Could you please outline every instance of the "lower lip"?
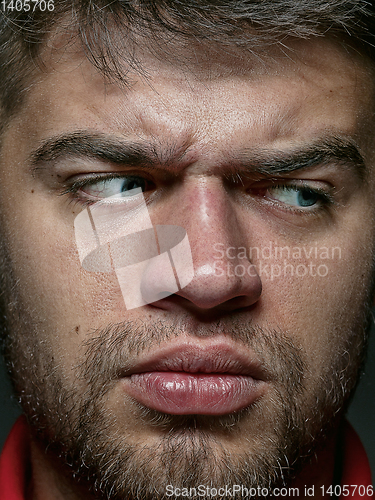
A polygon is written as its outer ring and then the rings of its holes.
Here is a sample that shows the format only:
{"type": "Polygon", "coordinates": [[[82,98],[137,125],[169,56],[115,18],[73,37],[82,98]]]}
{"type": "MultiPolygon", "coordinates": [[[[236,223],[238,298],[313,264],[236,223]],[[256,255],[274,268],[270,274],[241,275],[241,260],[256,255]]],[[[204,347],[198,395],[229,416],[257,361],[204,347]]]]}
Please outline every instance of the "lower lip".
{"type": "Polygon", "coordinates": [[[183,415],[193,414],[214,415],[222,415],[235,412],[251,405],[261,396],[263,383],[248,376],[215,373],[211,374],[176,372],[148,372],[144,373],[134,374],[127,378],[126,392],[140,403],[151,409],[170,414],[183,415]]]}

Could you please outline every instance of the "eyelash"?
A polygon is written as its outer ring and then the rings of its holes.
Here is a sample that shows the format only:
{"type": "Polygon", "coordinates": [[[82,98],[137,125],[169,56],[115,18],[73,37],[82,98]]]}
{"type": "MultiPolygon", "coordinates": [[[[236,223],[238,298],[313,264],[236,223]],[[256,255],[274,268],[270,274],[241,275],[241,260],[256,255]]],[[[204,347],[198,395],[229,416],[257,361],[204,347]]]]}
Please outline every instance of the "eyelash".
{"type": "Polygon", "coordinates": [[[133,173],[127,174],[110,174],[102,175],[100,174],[76,180],[71,184],[66,185],[62,192],[60,194],[61,196],[65,195],[69,195],[71,203],[78,204],[78,203],[85,207],[93,204],[99,201],[99,200],[90,199],[89,195],[83,193],[79,195],[79,190],[84,187],[94,185],[99,182],[104,182],[109,181],[113,179],[122,179],[126,177],[136,177],[143,178],[147,181],[152,182],[142,175],[137,175],[133,173]]]}

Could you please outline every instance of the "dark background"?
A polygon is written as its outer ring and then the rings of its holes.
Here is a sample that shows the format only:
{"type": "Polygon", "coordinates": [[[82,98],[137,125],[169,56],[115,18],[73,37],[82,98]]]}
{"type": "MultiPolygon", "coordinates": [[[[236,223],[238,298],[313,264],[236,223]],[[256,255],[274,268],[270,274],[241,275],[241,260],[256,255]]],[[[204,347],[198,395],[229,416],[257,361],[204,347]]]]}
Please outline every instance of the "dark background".
{"type": "MultiPolygon", "coordinates": [[[[370,346],[365,371],[348,413],[348,418],[360,436],[363,443],[367,451],[371,465],[373,478],[375,478],[375,332],[373,328],[370,337],[370,346]]],[[[2,359],[0,358],[0,446],[1,448],[13,423],[20,413],[18,406],[11,393],[11,389],[6,374],[2,359]]]]}

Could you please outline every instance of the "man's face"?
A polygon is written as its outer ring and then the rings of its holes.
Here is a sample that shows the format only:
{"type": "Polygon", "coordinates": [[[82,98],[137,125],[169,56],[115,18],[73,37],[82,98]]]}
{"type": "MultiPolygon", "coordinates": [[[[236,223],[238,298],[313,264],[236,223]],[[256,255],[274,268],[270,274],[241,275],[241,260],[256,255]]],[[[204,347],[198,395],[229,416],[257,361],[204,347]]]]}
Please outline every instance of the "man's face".
{"type": "MultiPolygon", "coordinates": [[[[127,88],[107,82],[74,47],[54,54],[27,94],[25,105],[6,130],[2,142],[0,193],[3,263],[9,303],[10,355],[15,367],[15,382],[26,411],[42,436],[78,470],[118,499],[143,488],[156,498],[155,488],[164,494],[166,485],[232,484],[263,485],[288,477],[288,466],[314,450],[313,439],[328,431],[354,384],[361,356],[371,289],[374,230],[374,181],[373,154],[369,123],[372,116],[372,87],[363,63],[326,41],[296,43],[291,58],[275,52],[260,60],[254,55],[186,50],[175,65],[140,49],[138,54],[148,78],[129,72],[131,83],[127,88]],[[194,265],[194,279],[179,292],[142,307],[127,310],[115,272],[88,272],[80,265],[74,231],[75,217],[91,204],[125,191],[128,185],[142,187],[152,225],[178,225],[187,231],[194,265]],[[144,163],[125,159],[130,147],[149,154],[144,163]],[[363,154],[367,175],[354,143],[363,154]]],[[[163,269],[154,268],[150,287],[166,292],[163,269]]]]}

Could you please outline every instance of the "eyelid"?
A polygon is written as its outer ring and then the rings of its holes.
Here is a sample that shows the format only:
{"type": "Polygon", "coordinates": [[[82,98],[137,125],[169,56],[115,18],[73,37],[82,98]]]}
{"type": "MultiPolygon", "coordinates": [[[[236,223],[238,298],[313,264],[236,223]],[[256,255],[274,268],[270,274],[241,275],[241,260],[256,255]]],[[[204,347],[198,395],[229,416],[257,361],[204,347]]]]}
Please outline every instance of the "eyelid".
{"type": "Polygon", "coordinates": [[[154,182],[150,175],[146,172],[141,172],[132,170],[128,172],[112,172],[106,173],[106,172],[83,174],[77,175],[69,179],[64,183],[71,188],[77,188],[92,185],[100,182],[104,182],[116,179],[137,178],[141,178],[151,182],[154,182]]]}
{"type": "Polygon", "coordinates": [[[258,180],[250,184],[249,187],[252,190],[264,190],[274,188],[289,188],[298,190],[301,189],[310,189],[322,195],[332,196],[335,190],[334,184],[326,180],[303,178],[289,178],[284,176],[282,177],[273,177],[271,178],[258,180]]]}
{"type": "Polygon", "coordinates": [[[62,190],[60,194],[65,195],[67,194],[71,196],[71,201],[84,204],[91,204],[101,200],[103,198],[93,196],[80,190],[84,187],[97,184],[96,183],[109,181],[114,179],[137,178],[141,178],[151,183],[153,182],[147,174],[133,172],[99,173],[92,173],[84,175],[80,175],[78,179],[74,180],[76,176],[65,182],[65,189],[62,190]]]}
{"type": "Polygon", "coordinates": [[[267,187],[267,189],[289,189],[293,190],[298,191],[303,189],[312,191],[326,198],[331,200],[332,202],[334,201],[333,196],[332,189],[325,189],[320,186],[316,186],[310,185],[312,184],[308,182],[296,183],[293,182],[289,183],[275,183],[267,187]]]}

